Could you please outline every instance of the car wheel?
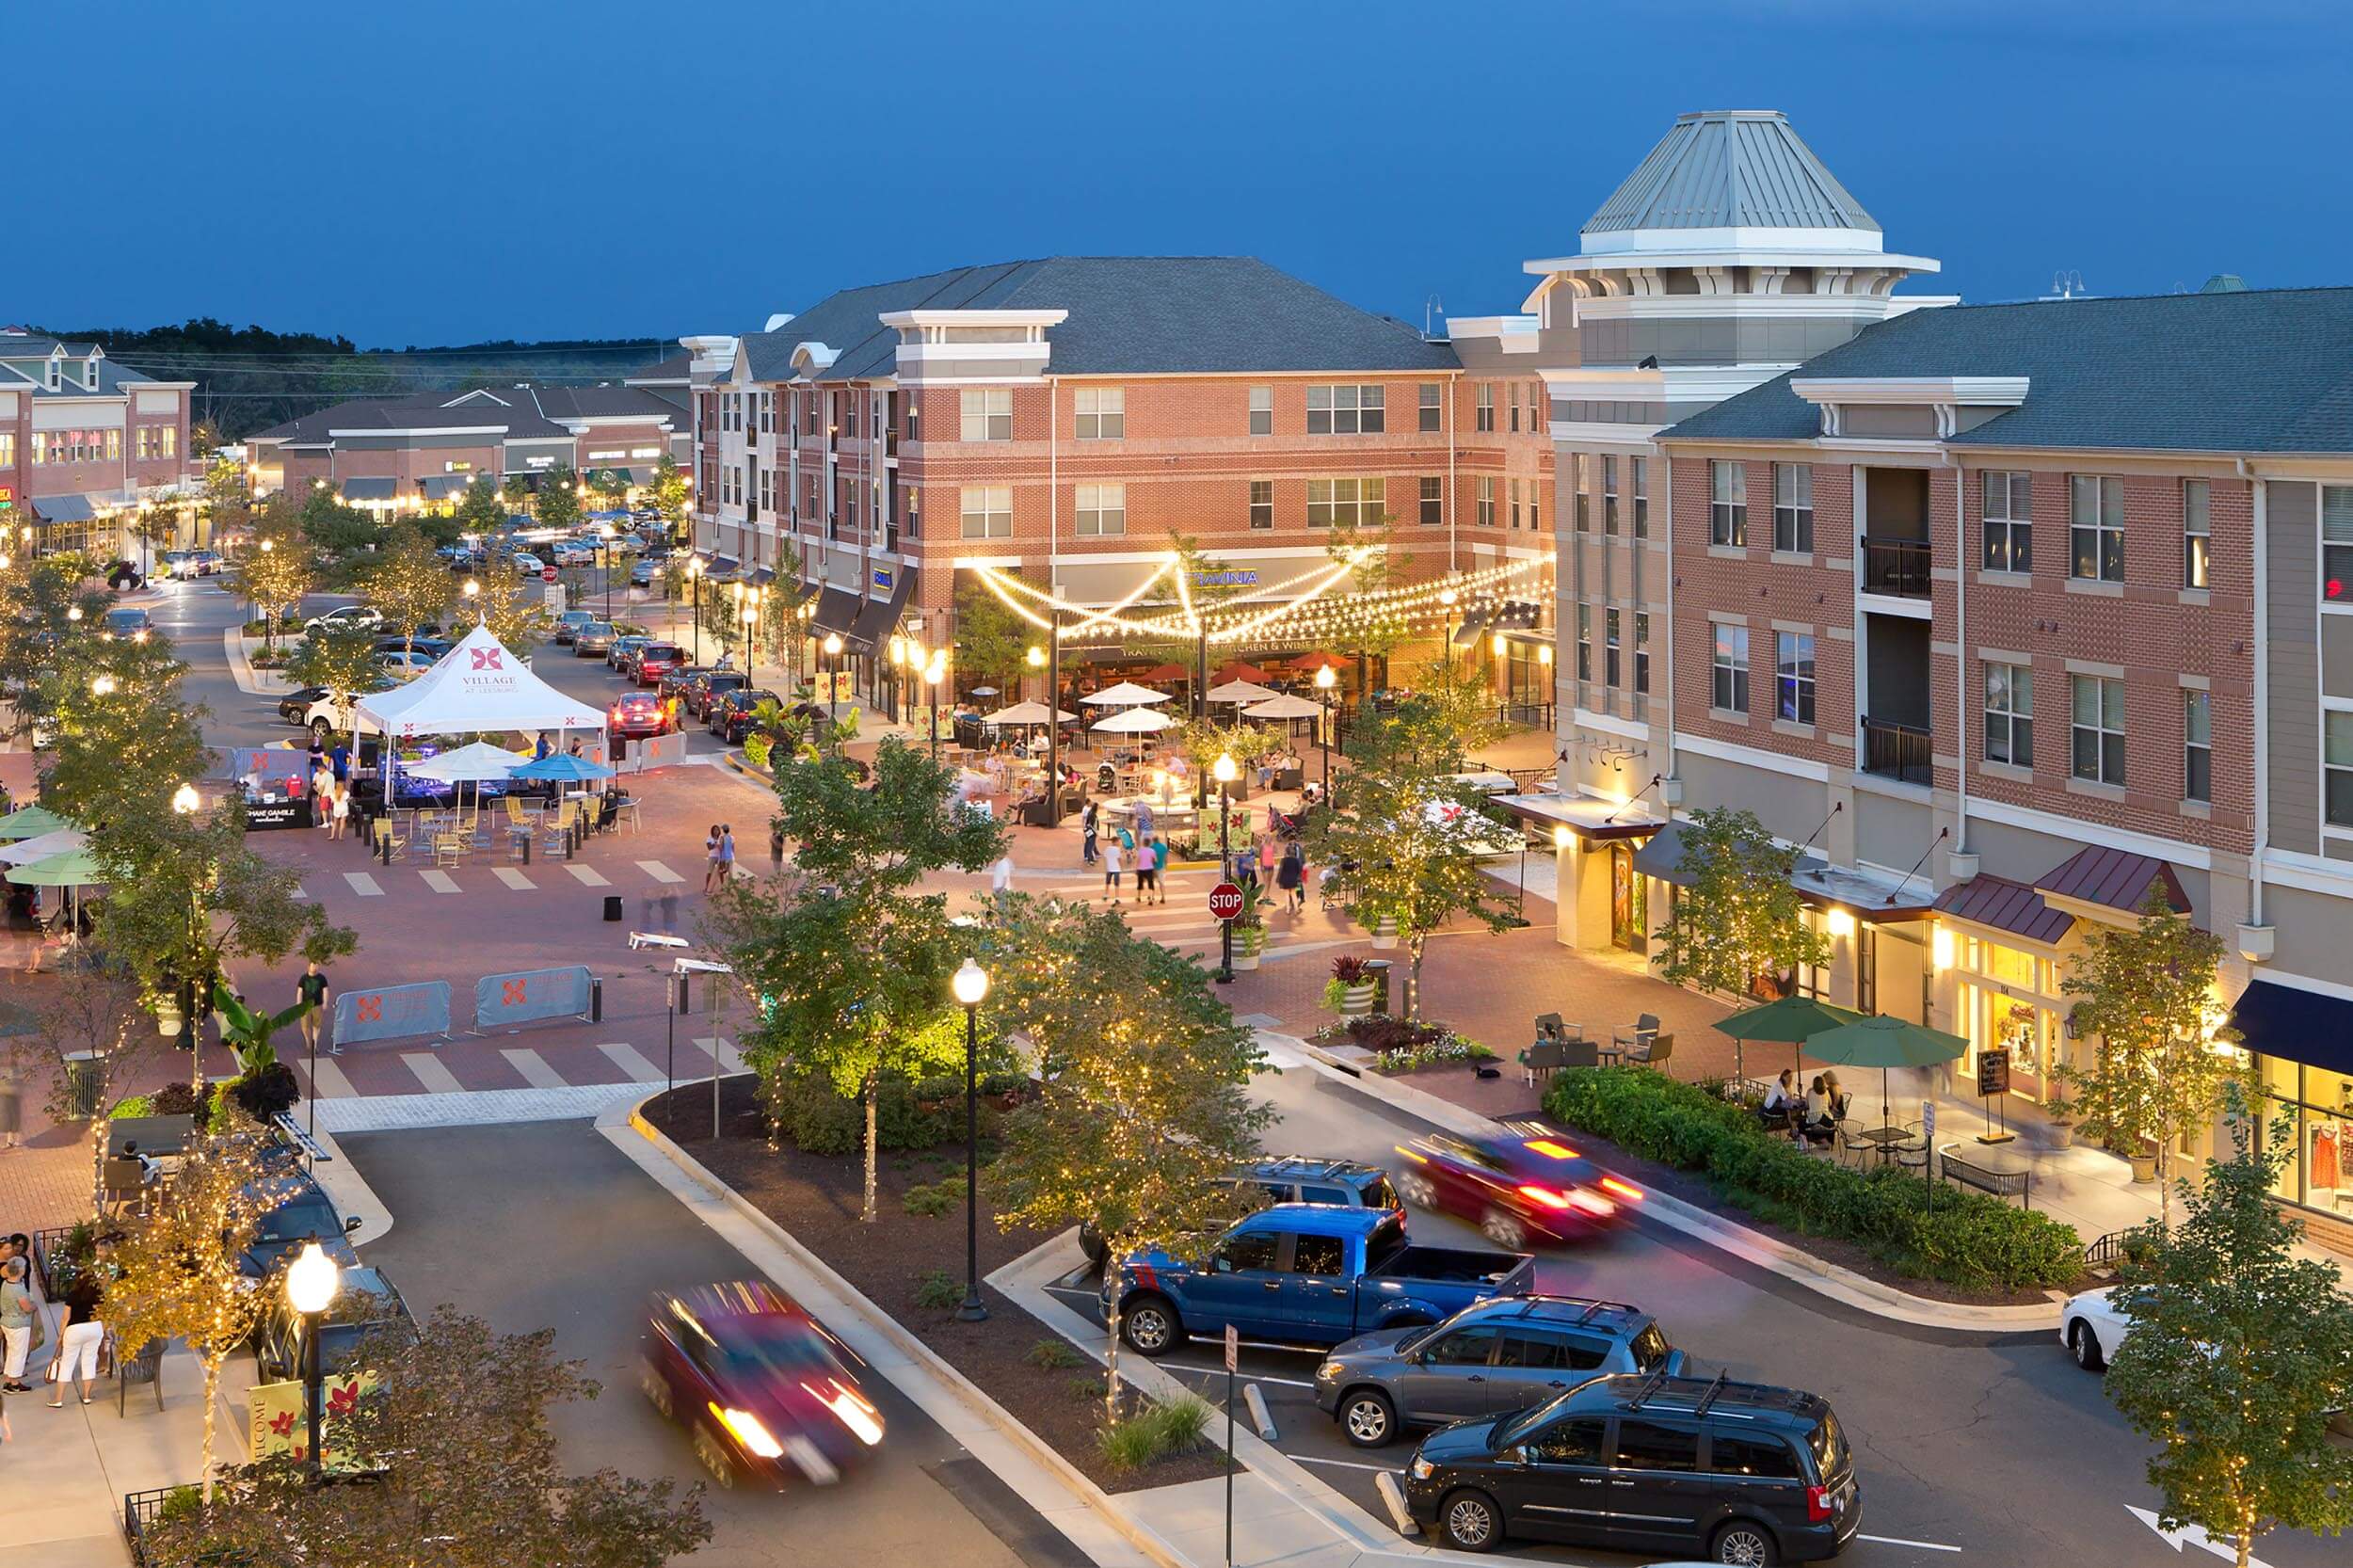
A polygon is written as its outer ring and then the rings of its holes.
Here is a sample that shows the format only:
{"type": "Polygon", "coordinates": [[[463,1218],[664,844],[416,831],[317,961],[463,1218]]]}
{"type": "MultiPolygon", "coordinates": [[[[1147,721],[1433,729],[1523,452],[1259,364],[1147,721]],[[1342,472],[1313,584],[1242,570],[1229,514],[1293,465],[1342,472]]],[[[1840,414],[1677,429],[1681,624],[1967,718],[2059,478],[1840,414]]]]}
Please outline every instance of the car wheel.
{"type": "Polygon", "coordinates": [[[1500,1209],[1490,1208],[1481,1222],[1481,1232],[1497,1246],[1507,1251],[1518,1251],[1524,1247],[1527,1238],[1526,1227],[1517,1217],[1500,1209]]]}
{"type": "Polygon", "coordinates": [[[666,1419],[673,1416],[673,1405],[671,1390],[667,1380],[650,1363],[641,1366],[641,1385],[649,1401],[660,1415],[666,1419]]]}
{"type": "Polygon", "coordinates": [[[711,1474],[715,1484],[722,1489],[731,1489],[735,1482],[734,1466],[725,1448],[706,1425],[697,1423],[695,1431],[694,1445],[696,1457],[711,1474]]]}
{"type": "Polygon", "coordinates": [[[1161,1296],[1145,1296],[1130,1304],[1121,1314],[1121,1337],[1131,1348],[1147,1357],[1156,1358],[1166,1354],[1182,1344],[1186,1336],[1173,1304],[1161,1296]]]}
{"type": "Polygon", "coordinates": [[[1397,1177],[1396,1186],[1403,1200],[1418,1208],[1428,1208],[1433,1206],[1435,1197],[1434,1184],[1427,1177],[1416,1172],[1405,1172],[1397,1177]]]}
{"type": "Polygon", "coordinates": [[[2105,1359],[2095,1334],[2087,1322],[2079,1319],[2070,1323],[2067,1343],[2076,1365],[2084,1370],[2097,1372],[2105,1368],[2105,1359]]]}
{"type": "Polygon", "coordinates": [[[1494,1500],[1481,1492],[1466,1490],[1450,1495],[1440,1508],[1439,1520],[1441,1532],[1449,1546],[1465,1551],[1482,1552],[1495,1550],[1502,1534],[1499,1512],[1494,1500]]]}
{"type": "Polygon", "coordinates": [[[1393,1440],[1396,1431],[1396,1417],[1393,1404],[1387,1397],[1377,1390],[1368,1388],[1352,1391],[1342,1397],[1339,1408],[1343,1427],[1351,1445],[1366,1448],[1384,1447],[1393,1440]]]}
{"type": "Polygon", "coordinates": [[[332,727],[325,718],[312,720],[310,728],[314,738],[323,744],[331,740],[333,732],[332,727]]]}
{"type": "Polygon", "coordinates": [[[1719,1528],[1711,1540],[1708,1560],[1718,1563],[1740,1565],[1744,1568],[1769,1568],[1781,1560],[1771,1533],[1754,1521],[1735,1520],[1719,1528]]]}

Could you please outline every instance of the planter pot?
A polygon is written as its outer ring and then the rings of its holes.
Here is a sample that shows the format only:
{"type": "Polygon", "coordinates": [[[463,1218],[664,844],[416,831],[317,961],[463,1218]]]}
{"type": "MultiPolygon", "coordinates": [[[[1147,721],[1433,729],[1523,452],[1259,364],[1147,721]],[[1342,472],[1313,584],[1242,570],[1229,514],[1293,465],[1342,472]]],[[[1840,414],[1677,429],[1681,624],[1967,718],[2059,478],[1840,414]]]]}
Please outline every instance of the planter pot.
{"type": "Polygon", "coordinates": [[[1232,967],[1236,972],[1252,971],[1257,968],[1266,945],[1266,933],[1263,926],[1238,927],[1233,934],[1232,967]]]}
{"type": "Polygon", "coordinates": [[[1372,926],[1371,946],[1378,951],[1393,951],[1397,945],[1397,923],[1394,918],[1383,918],[1372,926]]]}
{"type": "Polygon", "coordinates": [[[2136,1154],[2128,1156],[2132,1173],[2132,1179],[2137,1184],[2153,1183],[2156,1177],[2157,1157],[2153,1154],[2136,1154]]]}
{"type": "Polygon", "coordinates": [[[1260,954],[1254,952],[1248,952],[1238,946],[1232,954],[1231,968],[1235,973],[1255,971],[1259,966],[1260,954]]]}
{"type": "Polygon", "coordinates": [[[2073,1133],[2073,1124],[2065,1122],[2054,1122],[2049,1125],[2052,1145],[2057,1149],[2066,1149],[2072,1147],[2073,1133]]]}
{"type": "Polygon", "coordinates": [[[1376,988],[1373,983],[1367,982],[1343,988],[1339,1012],[1344,1016],[1365,1016],[1370,1015],[1374,1003],[1376,988]]]}

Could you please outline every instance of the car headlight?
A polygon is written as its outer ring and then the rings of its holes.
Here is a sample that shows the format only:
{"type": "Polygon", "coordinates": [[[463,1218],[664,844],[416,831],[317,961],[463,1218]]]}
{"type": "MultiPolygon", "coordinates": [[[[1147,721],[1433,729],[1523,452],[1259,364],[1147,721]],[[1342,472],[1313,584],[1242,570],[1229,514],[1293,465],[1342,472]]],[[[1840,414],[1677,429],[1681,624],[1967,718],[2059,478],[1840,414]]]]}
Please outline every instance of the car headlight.
{"type": "Polygon", "coordinates": [[[755,1415],[740,1409],[720,1407],[713,1403],[710,1408],[747,1449],[760,1458],[773,1459],[782,1456],[783,1447],[755,1415]]]}
{"type": "Polygon", "coordinates": [[[1315,1378],[1317,1382],[1328,1382],[1337,1380],[1341,1374],[1344,1368],[1340,1362],[1335,1360],[1322,1363],[1316,1371],[1315,1378]]]}
{"type": "Polygon", "coordinates": [[[1413,1480],[1425,1480],[1430,1479],[1434,1472],[1434,1464],[1417,1453],[1408,1466],[1407,1473],[1413,1480]]]}

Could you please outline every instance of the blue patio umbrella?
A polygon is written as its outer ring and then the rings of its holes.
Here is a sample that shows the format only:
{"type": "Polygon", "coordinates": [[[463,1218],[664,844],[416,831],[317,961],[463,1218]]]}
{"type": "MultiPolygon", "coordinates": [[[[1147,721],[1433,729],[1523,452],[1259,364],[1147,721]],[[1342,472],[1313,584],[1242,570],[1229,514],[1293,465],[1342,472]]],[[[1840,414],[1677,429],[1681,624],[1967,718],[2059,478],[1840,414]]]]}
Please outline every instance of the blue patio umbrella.
{"type": "Polygon", "coordinates": [[[519,780],[578,782],[604,779],[616,776],[616,770],[609,766],[568,754],[555,754],[531,761],[514,770],[510,776],[519,780]]]}

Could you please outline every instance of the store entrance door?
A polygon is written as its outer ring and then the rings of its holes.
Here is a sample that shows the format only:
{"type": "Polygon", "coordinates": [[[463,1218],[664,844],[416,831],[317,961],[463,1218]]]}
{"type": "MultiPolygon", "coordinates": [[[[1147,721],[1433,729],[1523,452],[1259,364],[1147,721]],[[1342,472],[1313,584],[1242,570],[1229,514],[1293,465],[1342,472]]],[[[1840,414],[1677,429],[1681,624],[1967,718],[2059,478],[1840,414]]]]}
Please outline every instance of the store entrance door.
{"type": "Polygon", "coordinates": [[[1611,942],[1616,948],[1639,954],[1647,951],[1644,878],[1634,870],[1632,847],[1620,840],[1609,844],[1609,865],[1611,905],[1611,942]]]}

